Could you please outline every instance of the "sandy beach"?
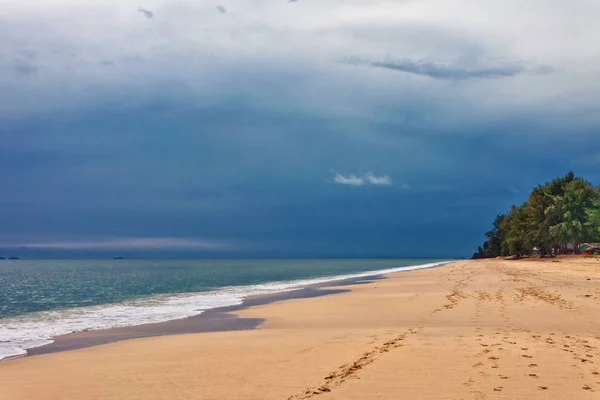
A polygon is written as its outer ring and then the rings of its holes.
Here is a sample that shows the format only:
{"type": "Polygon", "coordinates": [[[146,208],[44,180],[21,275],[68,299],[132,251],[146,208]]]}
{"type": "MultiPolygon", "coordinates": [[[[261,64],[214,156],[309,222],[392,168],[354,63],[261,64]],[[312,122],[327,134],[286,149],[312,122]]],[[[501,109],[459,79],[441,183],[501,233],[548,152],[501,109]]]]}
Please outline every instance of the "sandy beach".
{"type": "Polygon", "coordinates": [[[560,258],[556,260],[532,261],[490,260],[459,262],[438,268],[393,274],[388,279],[347,287],[352,291],[320,297],[288,300],[254,307],[238,312],[243,318],[266,318],[266,323],[256,330],[191,334],[136,339],[83,349],[23,358],[0,363],[0,400],[99,399],[310,399],[600,399],[600,260],[593,258],[560,258]]]}

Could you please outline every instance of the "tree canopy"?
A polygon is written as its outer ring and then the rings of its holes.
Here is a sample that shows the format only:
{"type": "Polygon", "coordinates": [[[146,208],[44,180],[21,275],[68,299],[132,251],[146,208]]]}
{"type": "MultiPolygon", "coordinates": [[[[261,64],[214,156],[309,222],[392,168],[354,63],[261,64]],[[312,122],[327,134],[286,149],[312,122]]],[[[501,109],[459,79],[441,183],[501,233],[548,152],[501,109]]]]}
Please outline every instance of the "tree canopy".
{"type": "Polygon", "coordinates": [[[521,206],[513,206],[507,214],[497,215],[493,222],[493,228],[485,234],[487,239],[472,258],[487,258],[512,255],[519,256],[532,253],[536,249],[541,255],[558,254],[566,251],[568,245],[572,245],[576,252],[582,243],[590,241],[600,240],[600,189],[595,187],[589,182],[569,172],[566,176],[552,180],[533,189],[527,201],[521,206]]]}

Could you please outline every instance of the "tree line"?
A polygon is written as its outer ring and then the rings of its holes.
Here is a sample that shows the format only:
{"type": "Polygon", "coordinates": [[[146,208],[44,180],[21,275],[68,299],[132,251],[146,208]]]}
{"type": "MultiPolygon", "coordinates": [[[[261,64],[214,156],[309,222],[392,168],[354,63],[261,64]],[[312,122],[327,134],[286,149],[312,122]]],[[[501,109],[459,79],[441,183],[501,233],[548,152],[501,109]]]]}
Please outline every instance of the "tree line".
{"type": "Polygon", "coordinates": [[[568,252],[568,245],[572,245],[577,253],[581,243],[600,241],[600,188],[595,187],[589,182],[571,172],[565,176],[535,187],[526,202],[519,206],[513,205],[508,213],[496,216],[491,230],[485,233],[487,239],[483,245],[479,247],[473,258],[490,258],[500,256],[522,256],[532,254],[535,250],[543,256],[568,252]]]}

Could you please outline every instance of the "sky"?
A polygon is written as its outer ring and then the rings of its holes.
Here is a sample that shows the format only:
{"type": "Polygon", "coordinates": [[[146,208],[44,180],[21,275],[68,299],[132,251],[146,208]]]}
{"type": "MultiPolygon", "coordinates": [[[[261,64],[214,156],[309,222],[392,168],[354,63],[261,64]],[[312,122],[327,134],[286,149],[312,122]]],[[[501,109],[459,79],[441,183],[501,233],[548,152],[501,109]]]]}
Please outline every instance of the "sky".
{"type": "Polygon", "coordinates": [[[600,45],[600,3],[596,0],[369,0],[0,0],[0,255],[27,257],[470,257],[496,214],[525,201],[532,187],[570,171],[600,185],[600,45]]]}

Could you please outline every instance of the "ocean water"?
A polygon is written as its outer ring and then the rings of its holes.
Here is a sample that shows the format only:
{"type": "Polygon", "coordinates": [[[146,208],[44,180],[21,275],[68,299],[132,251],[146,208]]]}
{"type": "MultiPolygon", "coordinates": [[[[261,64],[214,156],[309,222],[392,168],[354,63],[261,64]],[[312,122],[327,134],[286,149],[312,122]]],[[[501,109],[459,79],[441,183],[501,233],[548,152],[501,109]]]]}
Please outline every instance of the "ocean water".
{"type": "Polygon", "coordinates": [[[161,322],[198,315],[207,309],[240,304],[246,296],[296,290],[314,284],[357,277],[438,266],[445,262],[441,260],[406,259],[388,260],[301,260],[70,260],[0,261],[0,359],[27,354],[25,350],[51,343],[53,337],[83,330],[94,330],[161,322]]]}

